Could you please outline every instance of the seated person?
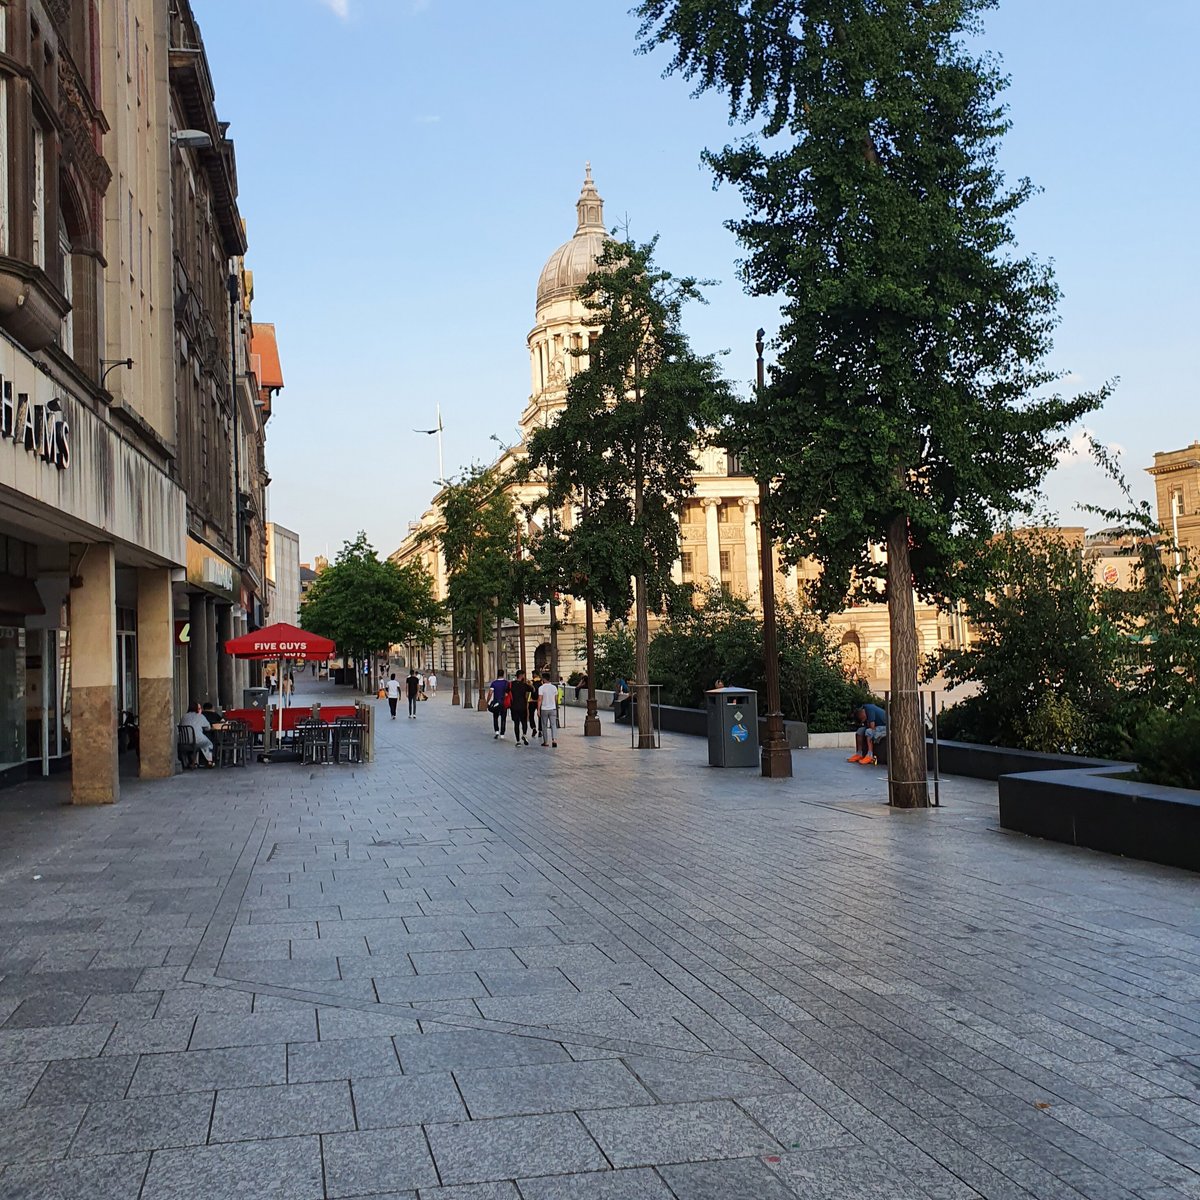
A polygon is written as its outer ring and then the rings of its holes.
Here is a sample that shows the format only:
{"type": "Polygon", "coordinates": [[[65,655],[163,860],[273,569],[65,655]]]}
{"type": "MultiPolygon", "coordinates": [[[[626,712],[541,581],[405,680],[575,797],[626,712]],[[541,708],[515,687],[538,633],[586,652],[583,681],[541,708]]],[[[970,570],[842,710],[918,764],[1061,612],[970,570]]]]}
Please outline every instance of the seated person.
{"type": "Polygon", "coordinates": [[[224,714],[221,710],[217,709],[212,701],[207,701],[202,704],[201,713],[206,719],[210,725],[215,724],[224,720],[224,714]]]}
{"type": "Polygon", "coordinates": [[[857,709],[856,718],[860,725],[856,733],[856,753],[846,761],[870,765],[875,762],[875,741],[886,735],[887,729],[886,723],[887,717],[884,709],[872,703],[866,703],[857,709]]]}
{"type": "Polygon", "coordinates": [[[183,717],[180,724],[191,728],[194,732],[195,743],[199,756],[203,758],[207,767],[211,768],[215,765],[213,759],[213,744],[208,735],[210,722],[203,714],[201,704],[197,701],[183,717]]]}

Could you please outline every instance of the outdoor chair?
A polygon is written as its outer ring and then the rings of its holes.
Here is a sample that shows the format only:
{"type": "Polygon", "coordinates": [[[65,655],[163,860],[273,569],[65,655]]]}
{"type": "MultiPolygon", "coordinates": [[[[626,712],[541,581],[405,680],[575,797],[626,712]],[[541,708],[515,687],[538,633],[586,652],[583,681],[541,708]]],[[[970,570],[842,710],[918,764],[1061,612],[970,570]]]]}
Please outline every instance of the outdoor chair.
{"type": "Polygon", "coordinates": [[[199,754],[199,748],[196,741],[195,731],[190,725],[181,724],[177,726],[177,755],[182,769],[188,769],[197,765],[199,754]]]}
{"type": "Polygon", "coordinates": [[[235,718],[226,722],[225,728],[210,731],[214,742],[214,756],[219,766],[247,766],[249,759],[249,732],[246,723],[235,718]]]}
{"type": "Polygon", "coordinates": [[[359,763],[363,762],[363,742],[365,731],[365,723],[355,718],[339,718],[335,721],[333,730],[334,748],[334,758],[336,762],[359,763]]]}
{"type": "Polygon", "coordinates": [[[306,764],[329,763],[331,757],[332,727],[321,721],[307,721],[297,724],[297,731],[300,736],[302,762],[306,764]]]}

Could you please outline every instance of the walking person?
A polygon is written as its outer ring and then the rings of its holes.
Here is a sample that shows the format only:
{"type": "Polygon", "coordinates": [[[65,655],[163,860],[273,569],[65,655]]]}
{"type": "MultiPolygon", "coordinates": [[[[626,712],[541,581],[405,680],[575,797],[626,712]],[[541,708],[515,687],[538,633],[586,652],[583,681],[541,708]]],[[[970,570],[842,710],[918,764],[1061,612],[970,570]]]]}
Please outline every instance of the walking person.
{"type": "Polygon", "coordinates": [[[394,672],[385,684],[385,692],[391,715],[391,719],[395,720],[397,716],[397,707],[401,692],[401,686],[394,672]]]}
{"type": "Polygon", "coordinates": [[[540,736],[540,731],[538,685],[538,679],[536,673],[531,678],[529,692],[528,717],[529,729],[532,736],[540,736]]]}
{"type": "Polygon", "coordinates": [[[408,716],[412,719],[416,719],[416,708],[419,692],[420,677],[416,673],[414,668],[410,667],[410,671],[405,681],[405,687],[408,704],[408,716]]]}
{"type": "Polygon", "coordinates": [[[437,677],[435,672],[431,669],[428,674],[427,685],[428,693],[430,697],[435,697],[437,692],[437,677]]]}
{"type": "Polygon", "coordinates": [[[548,675],[544,675],[542,683],[538,690],[539,713],[541,733],[541,743],[543,747],[550,745],[557,749],[557,710],[558,688],[550,679],[548,675]],[[549,734],[550,741],[546,741],[549,734]]]}
{"type": "Polygon", "coordinates": [[[530,707],[530,699],[535,695],[534,690],[526,679],[524,670],[518,670],[510,686],[511,710],[515,742],[517,746],[529,744],[527,735],[529,729],[530,707]]]}
{"type": "Polygon", "coordinates": [[[509,683],[506,678],[505,672],[502,668],[490,685],[490,698],[488,704],[488,708],[493,717],[494,733],[494,741],[506,734],[507,726],[508,704],[512,703],[509,694],[509,683]]]}

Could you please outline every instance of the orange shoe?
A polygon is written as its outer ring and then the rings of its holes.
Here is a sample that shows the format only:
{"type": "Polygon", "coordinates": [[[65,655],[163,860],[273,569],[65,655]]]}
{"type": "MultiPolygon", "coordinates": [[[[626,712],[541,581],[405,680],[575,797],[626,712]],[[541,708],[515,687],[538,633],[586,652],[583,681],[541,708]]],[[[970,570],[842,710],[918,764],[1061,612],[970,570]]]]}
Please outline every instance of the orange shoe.
{"type": "Polygon", "coordinates": [[[856,755],[849,757],[846,761],[850,763],[858,763],[862,761],[861,755],[856,755]]]}
{"type": "Polygon", "coordinates": [[[872,756],[864,756],[859,759],[860,765],[875,765],[877,760],[872,756]]]}

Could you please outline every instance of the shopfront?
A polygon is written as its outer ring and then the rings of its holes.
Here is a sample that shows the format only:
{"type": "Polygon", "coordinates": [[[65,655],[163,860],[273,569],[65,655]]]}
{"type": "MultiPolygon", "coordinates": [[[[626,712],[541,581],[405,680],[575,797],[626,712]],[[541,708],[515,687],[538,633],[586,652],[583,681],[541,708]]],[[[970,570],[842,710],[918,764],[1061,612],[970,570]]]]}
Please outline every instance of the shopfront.
{"type": "Polygon", "coordinates": [[[0,784],[71,767],[73,798],[78,802],[110,802],[117,797],[117,729],[123,710],[137,714],[143,726],[142,774],[170,773],[173,757],[172,570],[181,574],[186,559],[185,506],[182,491],[159,466],[72,386],[0,334],[0,784]]]}

